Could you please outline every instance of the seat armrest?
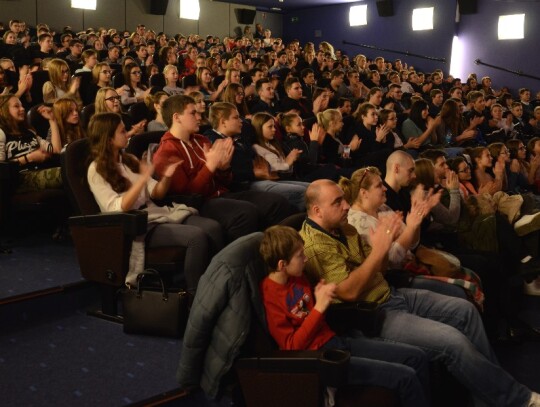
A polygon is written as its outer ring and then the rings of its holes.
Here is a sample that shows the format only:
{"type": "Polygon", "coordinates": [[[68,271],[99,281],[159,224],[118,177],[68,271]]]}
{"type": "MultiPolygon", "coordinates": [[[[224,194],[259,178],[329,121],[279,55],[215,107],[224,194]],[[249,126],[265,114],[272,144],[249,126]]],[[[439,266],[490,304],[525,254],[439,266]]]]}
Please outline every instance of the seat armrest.
{"type": "Polygon", "coordinates": [[[137,236],[145,233],[147,229],[147,224],[148,212],[137,210],[126,212],[108,212],[92,215],[87,215],[71,217],[69,219],[69,225],[72,226],[98,227],[111,226],[121,226],[125,235],[137,236]]]}
{"type": "Polygon", "coordinates": [[[306,351],[274,351],[265,356],[260,356],[245,358],[239,358],[236,362],[236,369],[247,370],[255,370],[267,372],[283,372],[284,374],[313,372],[318,374],[323,384],[327,386],[336,387],[347,383],[347,379],[348,367],[350,359],[350,352],[336,349],[330,349],[328,350],[306,351]]]}

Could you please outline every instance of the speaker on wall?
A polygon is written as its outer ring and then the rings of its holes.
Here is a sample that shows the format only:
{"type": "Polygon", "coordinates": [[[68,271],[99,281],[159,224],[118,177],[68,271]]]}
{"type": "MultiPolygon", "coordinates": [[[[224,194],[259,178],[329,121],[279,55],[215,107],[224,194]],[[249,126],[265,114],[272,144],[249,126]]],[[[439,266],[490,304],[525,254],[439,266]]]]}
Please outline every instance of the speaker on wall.
{"type": "Polygon", "coordinates": [[[150,0],[150,14],[159,15],[165,15],[166,13],[167,8],[168,4],[168,0],[150,0]]]}
{"type": "Polygon", "coordinates": [[[394,15],[393,6],[393,0],[377,0],[376,4],[377,6],[378,15],[382,17],[387,17],[392,16],[394,15]]]}
{"type": "Polygon", "coordinates": [[[256,10],[251,9],[235,8],[235,13],[237,21],[240,24],[249,25],[253,24],[255,17],[256,14],[256,10]]]}
{"type": "Polygon", "coordinates": [[[477,13],[477,0],[458,0],[460,14],[473,14],[477,13]]]}

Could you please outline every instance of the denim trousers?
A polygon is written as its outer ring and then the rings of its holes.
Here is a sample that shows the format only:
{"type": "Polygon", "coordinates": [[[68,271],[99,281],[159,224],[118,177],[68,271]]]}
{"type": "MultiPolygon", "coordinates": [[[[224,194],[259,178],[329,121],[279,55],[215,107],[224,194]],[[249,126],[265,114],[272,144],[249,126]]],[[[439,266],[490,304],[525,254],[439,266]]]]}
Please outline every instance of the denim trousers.
{"type": "Polygon", "coordinates": [[[369,385],[382,387],[396,391],[400,399],[400,404],[404,407],[429,407],[429,369],[427,355],[419,348],[405,344],[391,343],[374,338],[366,338],[359,332],[355,331],[352,337],[334,337],[324,345],[324,349],[348,349],[351,355],[348,371],[348,384],[369,385]]]}
{"type": "Polygon", "coordinates": [[[450,373],[469,389],[475,397],[491,406],[520,407],[526,406],[531,396],[531,391],[516,380],[500,367],[486,336],[480,316],[474,306],[468,301],[423,290],[404,288],[391,291],[390,299],[379,307],[387,312],[380,336],[385,340],[417,346],[425,352],[431,360],[438,360],[446,365],[450,373]]]}

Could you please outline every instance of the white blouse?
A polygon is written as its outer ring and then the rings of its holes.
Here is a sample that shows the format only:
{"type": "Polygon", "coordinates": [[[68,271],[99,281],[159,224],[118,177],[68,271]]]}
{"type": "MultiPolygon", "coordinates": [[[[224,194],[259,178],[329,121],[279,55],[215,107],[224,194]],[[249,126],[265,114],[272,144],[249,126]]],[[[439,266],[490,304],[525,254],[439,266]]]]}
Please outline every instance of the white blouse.
{"type": "MultiPolygon", "coordinates": [[[[351,208],[348,213],[348,223],[354,227],[355,227],[358,233],[366,237],[369,244],[371,245],[370,236],[370,230],[375,228],[379,224],[379,219],[360,211],[351,208]]],[[[408,261],[414,259],[414,256],[412,252],[395,241],[393,242],[388,255],[389,263],[389,268],[401,268],[408,261]]],[[[391,208],[386,205],[382,205],[377,211],[380,218],[393,214],[394,212],[391,208]]],[[[402,225],[401,231],[402,233],[406,226],[404,222],[402,225]]],[[[420,241],[414,243],[412,247],[416,247],[420,241]]]]}
{"type": "MultiPolygon", "coordinates": [[[[111,186],[96,170],[96,164],[94,160],[90,165],[87,173],[87,177],[90,188],[102,212],[117,212],[122,211],[121,205],[123,196],[125,192],[119,193],[113,190],[111,186]]],[[[152,178],[148,178],[146,189],[142,189],[137,199],[130,209],[137,209],[146,204],[153,190],[158,182],[152,178]]],[[[133,185],[141,175],[133,172],[127,166],[120,162],[118,166],[121,175],[129,180],[133,185]]]]}

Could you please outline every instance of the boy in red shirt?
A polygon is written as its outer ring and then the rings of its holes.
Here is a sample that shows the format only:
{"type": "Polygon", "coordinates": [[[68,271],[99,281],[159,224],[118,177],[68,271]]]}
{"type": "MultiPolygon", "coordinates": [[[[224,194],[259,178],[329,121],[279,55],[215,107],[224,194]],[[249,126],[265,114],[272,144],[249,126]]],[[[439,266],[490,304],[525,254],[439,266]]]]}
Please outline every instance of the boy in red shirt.
{"type": "Polygon", "coordinates": [[[351,353],[349,372],[349,384],[370,385],[384,387],[397,391],[403,406],[428,406],[427,374],[427,357],[420,349],[407,345],[388,343],[363,337],[349,338],[338,337],[325,322],[324,313],[335,297],[335,284],[328,284],[322,279],[314,289],[315,297],[307,280],[302,273],[306,261],[302,239],[295,229],[284,226],[274,226],[267,229],[261,243],[260,252],[269,269],[269,274],[261,283],[260,289],[264,304],[269,331],[282,350],[348,349],[351,353]]]}

